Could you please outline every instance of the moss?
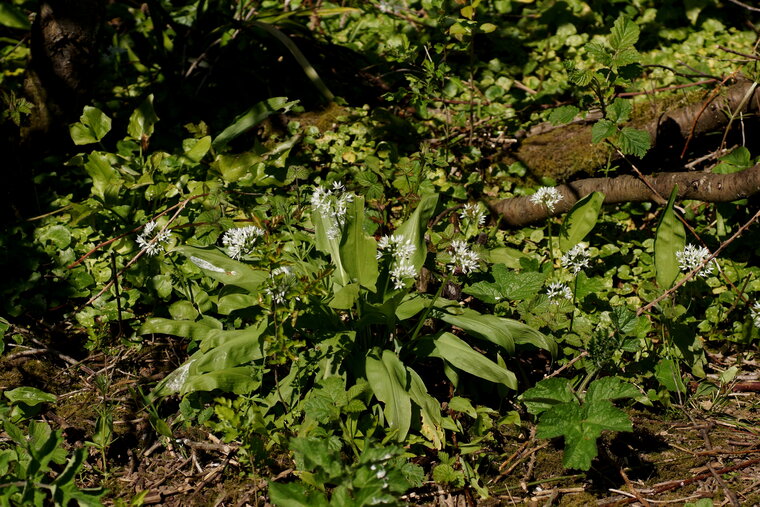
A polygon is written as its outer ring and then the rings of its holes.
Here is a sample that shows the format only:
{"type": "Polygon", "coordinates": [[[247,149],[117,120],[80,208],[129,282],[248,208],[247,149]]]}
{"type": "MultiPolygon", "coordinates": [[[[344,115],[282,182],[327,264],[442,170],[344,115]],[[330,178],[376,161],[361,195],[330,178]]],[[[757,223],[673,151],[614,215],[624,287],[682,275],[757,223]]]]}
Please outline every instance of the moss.
{"type": "Polygon", "coordinates": [[[578,172],[585,171],[590,171],[606,163],[611,152],[610,148],[603,144],[592,144],[591,139],[591,126],[575,124],[552,130],[548,132],[528,137],[522,144],[517,152],[517,158],[531,170],[535,176],[552,178],[562,180],[578,172]]]}

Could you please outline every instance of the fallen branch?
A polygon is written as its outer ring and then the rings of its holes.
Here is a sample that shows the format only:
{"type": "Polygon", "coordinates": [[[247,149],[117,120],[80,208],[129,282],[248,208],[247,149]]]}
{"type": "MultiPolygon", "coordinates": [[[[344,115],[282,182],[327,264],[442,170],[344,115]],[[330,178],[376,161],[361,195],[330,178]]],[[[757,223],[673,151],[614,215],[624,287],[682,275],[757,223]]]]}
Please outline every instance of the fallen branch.
{"type": "Polygon", "coordinates": [[[730,202],[748,197],[760,191],[760,163],[750,168],[731,174],[717,174],[701,172],[683,172],[661,173],[645,177],[644,182],[637,176],[627,175],[611,178],[590,178],[579,180],[556,187],[563,199],[555,205],[552,213],[545,206],[532,203],[529,196],[493,201],[488,204],[493,213],[499,215],[506,225],[517,227],[524,226],[560,214],[568,212],[578,200],[595,191],[605,194],[604,204],[651,201],[660,204],[665,204],[661,196],[669,195],[674,187],[678,185],[678,198],[714,202],[730,202]]]}

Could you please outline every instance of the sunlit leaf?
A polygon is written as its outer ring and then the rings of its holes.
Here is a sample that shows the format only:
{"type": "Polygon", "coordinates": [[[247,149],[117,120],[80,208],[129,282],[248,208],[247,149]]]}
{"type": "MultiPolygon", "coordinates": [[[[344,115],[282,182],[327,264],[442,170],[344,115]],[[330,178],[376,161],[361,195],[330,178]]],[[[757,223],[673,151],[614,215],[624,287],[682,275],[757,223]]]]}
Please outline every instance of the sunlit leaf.
{"type": "Polygon", "coordinates": [[[605,198],[604,194],[600,192],[592,192],[592,193],[577,201],[566,216],[560,228],[559,237],[560,249],[565,253],[584,239],[596,224],[605,198]]]}
{"type": "Polygon", "coordinates": [[[662,213],[656,230],[654,247],[655,253],[655,259],[656,279],[659,286],[663,289],[668,289],[673,286],[680,272],[679,264],[676,253],[684,249],[685,245],[685,232],[683,224],[679,221],[673,208],[677,193],[677,185],[672,190],[668,203],[662,213]]]}

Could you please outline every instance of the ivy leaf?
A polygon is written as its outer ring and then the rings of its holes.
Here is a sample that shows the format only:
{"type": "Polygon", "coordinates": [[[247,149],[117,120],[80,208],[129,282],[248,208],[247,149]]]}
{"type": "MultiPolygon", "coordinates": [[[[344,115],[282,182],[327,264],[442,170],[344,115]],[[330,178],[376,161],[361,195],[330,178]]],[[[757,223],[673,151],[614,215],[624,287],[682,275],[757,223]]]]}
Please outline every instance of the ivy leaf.
{"type": "Polygon", "coordinates": [[[612,405],[611,401],[601,400],[579,406],[575,403],[565,403],[551,408],[540,417],[536,434],[537,438],[551,438],[563,436],[565,440],[563,464],[566,468],[589,470],[593,459],[597,454],[596,441],[605,430],[618,431],[632,431],[632,424],[626,413],[612,405]]]}
{"type": "Polygon", "coordinates": [[[557,125],[566,124],[570,122],[578,115],[580,111],[577,107],[570,105],[565,105],[552,110],[549,116],[549,120],[553,125],[557,125]]]}
{"type": "Polygon", "coordinates": [[[620,132],[618,139],[621,151],[626,154],[638,157],[642,157],[646,154],[650,147],[650,138],[648,132],[630,127],[624,127],[620,132]]]}
{"type": "Polygon", "coordinates": [[[609,137],[613,136],[617,131],[615,123],[611,121],[606,119],[602,119],[593,125],[592,130],[592,143],[596,144],[609,137]]]}
{"type": "Polygon", "coordinates": [[[76,145],[84,145],[98,142],[111,130],[111,118],[106,115],[100,109],[89,106],[85,106],[79,122],[73,124],[69,127],[71,138],[76,145]]]}
{"type": "Polygon", "coordinates": [[[611,34],[608,41],[613,50],[618,52],[631,47],[638,41],[640,32],[639,27],[635,23],[625,16],[620,16],[615,22],[611,31],[611,34]]]}

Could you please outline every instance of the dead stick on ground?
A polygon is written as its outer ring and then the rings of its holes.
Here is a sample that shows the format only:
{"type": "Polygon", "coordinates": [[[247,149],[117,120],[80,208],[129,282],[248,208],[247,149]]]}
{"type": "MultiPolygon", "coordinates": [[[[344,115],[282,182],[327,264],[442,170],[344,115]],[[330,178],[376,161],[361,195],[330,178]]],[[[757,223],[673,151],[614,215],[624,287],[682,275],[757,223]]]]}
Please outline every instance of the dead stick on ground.
{"type": "Polygon", "coordinates": [[[640,494],[633,485],[622,467],[619,470],[620,474],[633,495],[644,507],[651,507],[649,502],[644,498],[640,494]]]}

